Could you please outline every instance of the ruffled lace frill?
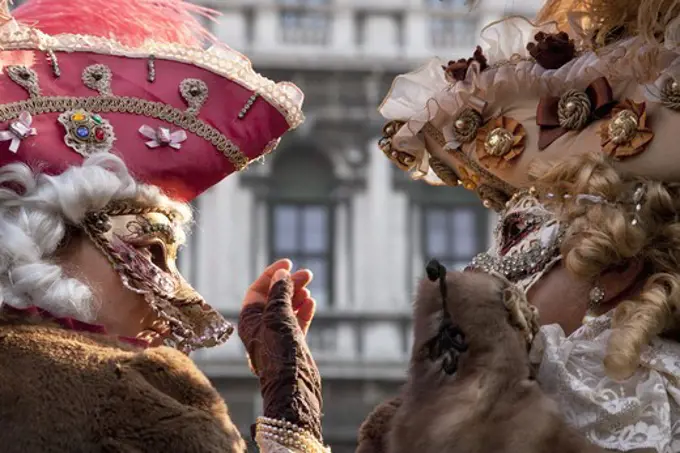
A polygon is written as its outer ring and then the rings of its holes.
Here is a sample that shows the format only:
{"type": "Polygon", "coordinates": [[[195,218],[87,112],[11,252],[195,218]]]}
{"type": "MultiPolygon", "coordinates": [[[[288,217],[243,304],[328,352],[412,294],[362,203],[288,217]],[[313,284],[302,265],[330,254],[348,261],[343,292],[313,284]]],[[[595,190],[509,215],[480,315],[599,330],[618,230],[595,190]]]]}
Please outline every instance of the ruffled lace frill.
{"type": "Polygon", "coordinates": [[[603,363],[608,340],[611,333],[611,315],[607,314],[591,321],[566,338],[560,326],[552,325],[542,327],[534,342],[531,353],[532,362],[539,365],[537,378],[543,390],[557,402],[567,421],[593,443],[603,448],[618,451],[630,451],[647,448],[659,453],[677,453],[680,448],[680,343],[656,338],[642,354],[640,367],[634,375],[625,381],[618,382],[606,376],[603,363]]]}

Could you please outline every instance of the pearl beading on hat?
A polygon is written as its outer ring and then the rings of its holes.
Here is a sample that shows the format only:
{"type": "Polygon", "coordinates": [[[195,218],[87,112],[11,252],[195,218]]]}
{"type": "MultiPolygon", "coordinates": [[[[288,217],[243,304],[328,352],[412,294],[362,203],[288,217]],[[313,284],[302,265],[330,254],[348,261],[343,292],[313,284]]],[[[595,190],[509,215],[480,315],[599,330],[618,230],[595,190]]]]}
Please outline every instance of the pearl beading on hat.
{"type": "Polygon", "coordinates": [[[249,59],[231,49],[214,46],[207,50],[166,43],[148,42],[138,47],[128,47],[114,40],[87,35],[65,34],[51,36],[32,28],[16,25],[12,27],[6,25],[0,33],[0,45],[3,50],[37,50],[42,51],[89,52],[137,58],[167,59],[190,64],[206,69],[232,80],[236,81],[264,98],[284,115],[291,129],[297,128],[305,119],[301,109],[302,100],[294,98],[290,92],[294,87],[289,84],[277,83],[255,72],[249,59]]]}

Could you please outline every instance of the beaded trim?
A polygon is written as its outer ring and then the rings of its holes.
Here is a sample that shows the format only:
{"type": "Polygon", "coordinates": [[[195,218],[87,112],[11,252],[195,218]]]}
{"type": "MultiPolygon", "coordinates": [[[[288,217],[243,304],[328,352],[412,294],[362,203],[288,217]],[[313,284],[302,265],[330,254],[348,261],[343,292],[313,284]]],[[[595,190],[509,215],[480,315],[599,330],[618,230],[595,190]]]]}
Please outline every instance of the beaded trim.
{"type": "Polygon", "coordinates": [[[544,246],[537,242],[532,244],[527,251],[522,253],[499,257],[493,256],[486,252],[481,253],[473,258],[470,267],[481,270],[487,273],[495,272],[502,275],[511,281],[517,281],[542,270],[560,254],[560,247],[566,233],[565,229],[561,229],[551,243],[546,246],[544,246]]]}
{"type": "Polygon", "coordinates": [[[303,429],[287,421],[274,419],[266,417],[258,417],[256,424],[256,436],[261,436],[262,438],[270,440],[282,446],[304,452],[329,452],[331,451],[327,448],[312,435],[303,429]]]}
{"type": "MultiPolygon", "coordinates": [[[[165,59],[195,65],[232,80],[253,91],[264,98],[282,113],[292,129],[298,127],[304,120],[300,102],[295,101],[287,91],[290,85],[278,84],[254,71],[251,62],[246,57],[228,49],[234,54],[227,57],[220,55],[220,48],[216,46],[208,50],[167,43],[148,42],[138,47],[128,47],[114,40],[92,36],[72,34],[63,34],[51,36],[29,27],[20,26],[12,31],[0,32],[0,45],[3,50],[40,50],[48,53],[56,51],[75,52],[89,52],[108,55],[116,55],[131,58],[156,59],[165,59]]],[[[5,31],[12,26],[4,26],[5,31]]]]}

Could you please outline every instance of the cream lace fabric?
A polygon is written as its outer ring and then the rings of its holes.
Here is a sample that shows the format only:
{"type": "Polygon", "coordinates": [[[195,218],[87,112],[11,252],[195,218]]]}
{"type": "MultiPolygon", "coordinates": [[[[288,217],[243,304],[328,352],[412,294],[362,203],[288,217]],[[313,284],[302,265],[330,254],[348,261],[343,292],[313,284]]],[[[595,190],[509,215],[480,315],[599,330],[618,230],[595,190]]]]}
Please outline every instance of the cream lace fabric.
{"type": "Polygon", "coordinates": [[[641,450],[660,453],[680,453],[680,344],[656,338],[642,355],[641,366],[635,374],[626,381],[618,382],[606,377],[603,364],[607,341],[611,331],[611,314],[606,314],[589,322],[567,338],[559,326],[551,325],[542,327],[532,346],[531,357],[533,363],[540,364],[537,378],[543,390],[555,399],[567,420],[593,443],[603,448],[625,452],[641,450]]]}

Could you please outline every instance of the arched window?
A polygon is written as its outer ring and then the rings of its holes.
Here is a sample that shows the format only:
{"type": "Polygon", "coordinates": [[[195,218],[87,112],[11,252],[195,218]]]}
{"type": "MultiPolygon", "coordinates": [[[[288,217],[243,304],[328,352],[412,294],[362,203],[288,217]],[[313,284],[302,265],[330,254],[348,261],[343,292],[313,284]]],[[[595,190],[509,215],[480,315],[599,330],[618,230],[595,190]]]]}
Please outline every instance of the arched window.
{"type": "Polygon", "coordinates": [[[269,251],[271,260],[282,258],[290,258],[297,268],[303,267],[308,268],[314,273],[314,278],[309,288],[316,299],[318,309],[325,309],[333,305],[333,258],[334,192],[337,185],[331,163],[323,154],[309,145],[292,143],[278,153],[271,168],[268,195],[269,251]]]}

